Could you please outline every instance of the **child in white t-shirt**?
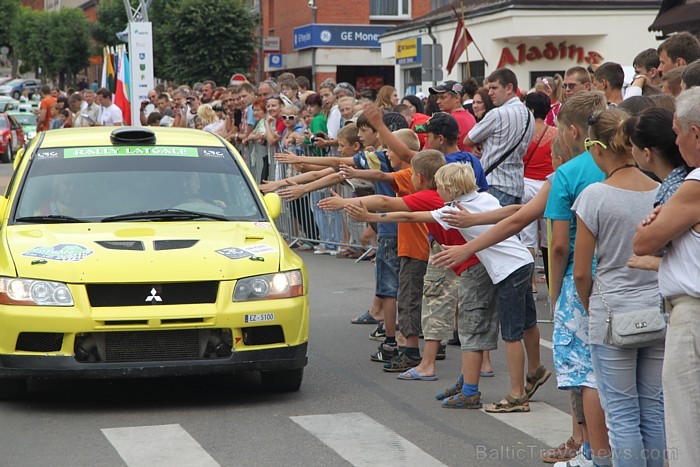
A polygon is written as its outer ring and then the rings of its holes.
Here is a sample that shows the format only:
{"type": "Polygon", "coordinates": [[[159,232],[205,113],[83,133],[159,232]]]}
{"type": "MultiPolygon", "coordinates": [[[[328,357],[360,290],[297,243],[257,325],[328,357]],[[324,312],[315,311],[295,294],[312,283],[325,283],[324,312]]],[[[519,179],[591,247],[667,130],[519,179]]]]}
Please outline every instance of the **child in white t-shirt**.
{"type": "MultiPolygon", "coordinates": [[[[493,246],[479,252],[477,256],[486,269],[494,284],[498,285],[499,314],[502,339],[506,342],[511,386],[508,394],[503,400],[486,407],[486,411],[504,413],[530,411],[528,399],[552,374],[540,364],[539,342],[540,334],[537,324],[536,307],[529,280],[534,265],[532,256],[514,235],[513,236],[493,246]],[[527,352],[528,373],[535,375],[525,387],[525,356],[527,352]]],[[[500,209],[500,202],[489,193],[478,191],[473,170],[468,164],[448,164],[438,170],[435,179],[438,193],[446,203],[445,207],[431,212],[432,217],[445,229],[453,228],[443,220],[443,214],[457,210],[456,204],[475,214],[500,209]]],[[[473,240],[492,226],[486,225],[458,229],[467,241],[473,240]]]]}

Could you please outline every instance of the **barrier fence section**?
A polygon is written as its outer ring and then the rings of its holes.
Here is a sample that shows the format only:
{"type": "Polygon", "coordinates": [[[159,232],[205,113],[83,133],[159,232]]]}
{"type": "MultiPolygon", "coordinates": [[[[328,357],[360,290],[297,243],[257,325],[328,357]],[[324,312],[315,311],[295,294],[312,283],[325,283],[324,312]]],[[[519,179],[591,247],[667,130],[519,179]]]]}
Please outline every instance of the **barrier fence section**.
{"type": "MultiPolygon", "coordinates": [[[[332,196],[331,189],[345,199],[368,193],[355,189],[360,184],[349,181],[343,183],[309,193],[292,200],[283,200],[280,216],[275,221],[275,225],[290,246],[294,247],[309,248],[313,247],[317,250],[337,251],[341,248],[352,250],[350,257],[360,261],[377,249],[375,245],[363,245],[362,237],[369,224],[350,219],[344,211],[325,211],[317,206],[323,198],[332,196]]],[[[263,180],[279,181],[302,173],[297,171],[291,165],[277,162],[274,157],[277,148],[255,143],[237,147],[258,184],[263,180]]],[[[293,152],[299,155],[312,155],[312,146],[296,147],[293,152]]]]}

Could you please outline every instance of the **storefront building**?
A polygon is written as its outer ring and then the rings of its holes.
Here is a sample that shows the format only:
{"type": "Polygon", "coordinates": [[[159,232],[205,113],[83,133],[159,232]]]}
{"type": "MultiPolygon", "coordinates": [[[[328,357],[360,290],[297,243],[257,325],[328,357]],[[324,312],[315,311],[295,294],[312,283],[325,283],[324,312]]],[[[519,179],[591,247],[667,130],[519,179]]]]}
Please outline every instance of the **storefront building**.
{"type": "Polygon", "coordinates": [[[398,25],[425,15],[430,11],[430,0],[354,0],[350,2],[331,0],[261,0],[264,73],[268,76],[276,76],[285,71],[309,78],[315,77],[316,87],[328,78],[338,82],[344,81],[352,84],[359,90],[375,91],[384,84],[395,84],[395,61],[392,57],[382,58],[380,36],[398,25]]]}
{"type": "MultiPolygon", "coordinates": [[[[480,81],[498,67],[508,67],[516,73],[520,89],[526,90],[533,86],[537,77],[564,73],[567,68],[579,65],[585,67],[611,61],[630,67],[637,53],[648,48],[656,48],[660,41],[647,29],[658,13],[661,0],[579,0],[502,0],[465,2],[465,23],[473,41],[462,54],[450,74],[445,70],[455,34],[457,16],[449,4],[438,8],[426,16],[388,31],[380,38],[382,59],[394,59],[396,86],[401,95],[424,91],[434,83],[450,79],[461,81],[473,76],[480,81]],[[432,51],[438,58],[429,57],[432,51]],[[470,65],[467,74],[467,61],[470,65]]],[[[459,14],[459,2],[455,3],[459,14]]]]}

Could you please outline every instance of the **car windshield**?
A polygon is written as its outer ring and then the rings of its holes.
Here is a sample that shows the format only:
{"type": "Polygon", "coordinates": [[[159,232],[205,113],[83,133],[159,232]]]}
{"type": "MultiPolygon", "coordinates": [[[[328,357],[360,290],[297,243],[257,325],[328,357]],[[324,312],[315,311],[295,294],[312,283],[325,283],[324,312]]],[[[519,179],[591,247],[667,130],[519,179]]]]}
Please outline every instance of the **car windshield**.
{"type": "Polygon", "coordinates": [[[19,124],[24,126],[27,125],[36,125],[37,118],[38,116],[32,113],[28,112],[24,112],[11,115],[16,119],[19,124]]]}
{"type": "Polygon", "coordinates": [[[212,220],[263,221],[267,220],[251,187],[234,158],[225,148],[148,146],[142,147],[118,146],[39,149],[34,155],[20,189],[14,217],[15,222],[44,223],[52,221],[72,222],[133,221],[168,221],[193,219],[212,220]]]}

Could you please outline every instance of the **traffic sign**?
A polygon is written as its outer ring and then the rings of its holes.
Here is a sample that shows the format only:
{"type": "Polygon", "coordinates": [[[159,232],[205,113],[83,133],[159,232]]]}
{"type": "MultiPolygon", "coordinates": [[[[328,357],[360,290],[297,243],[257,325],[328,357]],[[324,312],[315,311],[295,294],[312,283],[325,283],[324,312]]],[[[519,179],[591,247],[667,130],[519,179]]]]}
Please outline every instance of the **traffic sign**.
{"type": "Polygon", "coordinates": [[[233,85],[239,85],[247,81],[247,79],[245,75],[238,73],[234,74],[233,74],[230,80],[230,84],[233,85]]]}
{"type": "Polygon", "coordinates": [[[268,54],[268,66],[271,68],[279,68],[283,66],[283,61],[282,54],[278,53],[268,54]]]}

